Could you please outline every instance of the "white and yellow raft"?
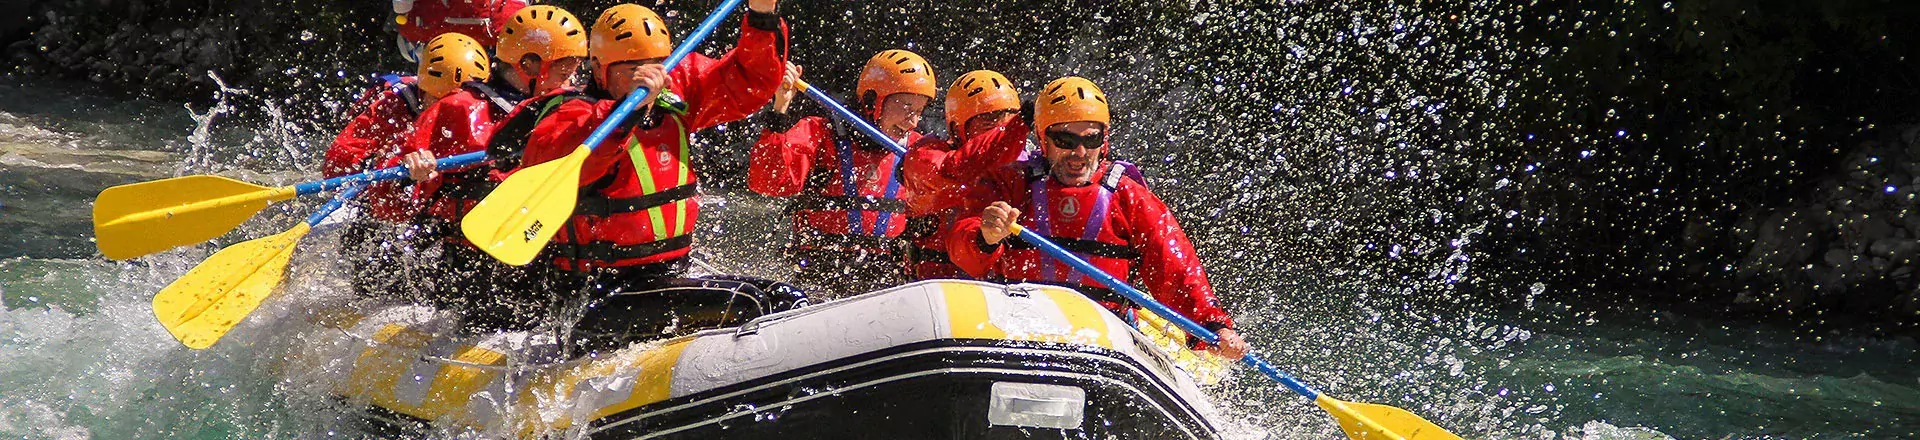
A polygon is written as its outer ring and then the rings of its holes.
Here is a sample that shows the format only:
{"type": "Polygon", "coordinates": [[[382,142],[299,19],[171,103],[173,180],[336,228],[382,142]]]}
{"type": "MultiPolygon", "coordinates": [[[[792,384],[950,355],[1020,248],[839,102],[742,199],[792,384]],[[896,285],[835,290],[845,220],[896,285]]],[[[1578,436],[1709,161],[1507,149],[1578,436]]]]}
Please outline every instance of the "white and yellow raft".
{"type": "Polygon", "coordinates": [[[534,437],[559,431],[591,438],[764,438],[768,437],[1005,438],[1217,438],[1211,409],[1195,384],[1216,381],[1225,370],[1220,359],[1186,350],[1183,334],[1146,313],[1141,321],[1144,333],[1073,290],[1052,286],[943,280],[920,282],[834,302],[760,317],[740,326],[630,346],[562,362],[540,361],[567,357],[560,345],[521,332],[459,337],[448,315],[419,306],[400,306],[325,320],[326,329],[307,336],[293,369],[324,372],[332,393],[347,402],[366,405],[376,426],[399,430],[444,429],[513,437],[534,437]]]}

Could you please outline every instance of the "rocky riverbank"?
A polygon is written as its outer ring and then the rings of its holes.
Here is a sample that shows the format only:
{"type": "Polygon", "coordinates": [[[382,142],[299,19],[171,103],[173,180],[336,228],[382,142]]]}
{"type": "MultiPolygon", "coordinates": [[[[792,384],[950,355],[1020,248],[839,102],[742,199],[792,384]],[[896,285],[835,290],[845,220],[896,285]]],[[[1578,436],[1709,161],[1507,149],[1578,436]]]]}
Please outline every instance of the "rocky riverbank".
{"type": "Polygon", "coordinates": [[[6,0],[5,10],[18,12],[0,20],[0,44],[16,75],[81,79],[129,93],[169,100],[208,100],[218,88],[208,73],[215,73],[239,85],[273,87],[298,87],[329,76],[346,76],[338,67],[363,65],[368,72],[398,62],[381,58],[389,53],[373,50],[390,38],[383,26],[383,4],[321,1],[268,2],[262,1],[203,2],[170,0],[6,0]]]}
{"type": "Polygon", "coordinates": [[[1752,207],[1741,213],[1726,243],[1739,258],[1732,269],[1732,280],[1746,288],[1737,290],[1736,303],[1771,303],[1792,311],[1816,303],[1858,315],[1879,317],[1912,323],[1920,309],[1920,208],[1920,130],[1920,126],[1907,126],[1885,131],[1883,135],[1847,150],[1840,168],[1817,179],[1779,205],[1752,207]]]}

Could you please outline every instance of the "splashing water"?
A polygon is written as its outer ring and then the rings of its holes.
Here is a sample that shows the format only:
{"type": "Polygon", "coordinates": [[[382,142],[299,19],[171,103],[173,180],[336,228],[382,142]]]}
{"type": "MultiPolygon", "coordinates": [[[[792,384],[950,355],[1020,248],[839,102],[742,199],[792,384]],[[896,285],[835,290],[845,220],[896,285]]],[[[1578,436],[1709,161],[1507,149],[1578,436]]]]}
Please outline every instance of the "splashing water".
{"type": "MultiPolygon", "coordinates": [[[[1635,134],[1556,141],[1547,148],[1518,125],[1523,109],[1512,85],[1539,78],[1537,60],[1557,49],[1509,36],[1529,11],[1496,2],[1456,2],[1434,7],[1308,2],[1187,4],[1146,7],[1124,2],[1053,13],[1034,23],[1034,10],[959,2],[915,6],[919,17],[973,17],[937,25],[888,13],[889,7],[816,14],[811,10],[844,6],[793,4],[796,54],[823,89],[849,90],[852,66],[883,47],[910,46],[948,75],[983,66],[1003,71],[1028,89],[1068,73],[1094,79],[1116,101],[1115,154],[1144,164],[1155,191],[1171,201],[1245,335],[1276,364],[1332,396],[1404,407],[1471,438],[1910,437],[1920,430],[1920,346],[1911,339],[1821,336],[1643,309],[1567,302],[1563,293],[1590,290],[1582,280],[1488,264],[1540,249],[1514,232],[1551,234],[1560,220],[1534,202],[1569,190],[1551,172],[1606,160],[1610,144],[1635,134]],[[1031,26],[980,26],[976,23],[1027,23],[1031,26]]],[[[336,115],[289,112],[282,109],[342,108],[336,96],[295,104],[277,95],[228,87],[221,83],[216,104],[183,118],[177,107],[0,89],[0,122],[53,134],[0,129],[1,222],[29,221],[67,241],[9,248],[0,270],[0,435],[60,438],[305,438],[359,435],[355,412],[323,397],[328,384],[275,373],[287,346],[270,317],[291,313],[279,302],[212,351],[194,352],[179,348],[152,319],[146,303],[153,293],[225,243],[277,231],[311,208],[310,202],[272,209],[225,240],[126,263],[91,261],[83,206],[102,187],[160,176],[215,171],[269,184],[307,179],[336,115]],[[69,112],[29,109],[28,103],[142,117],[102,122],[69,112]],[[49,151],[116,153],[52,159],[49,151]],[[48,210],[22,210],[14,200],[39,200],[48,210]]],[[[716,267],[757,276],[784,277],[784,260],[764,251],[785,240],[779,202],[737,190],[745,143],[759,130],[737,123],[729,130],[699,136],[704,172],[716,174],[700,241],[716,267]]],[[[1245,371],[1213,391],[1233,438],[1331,438],[1339,435],[1318,408],[1245,371]]],[[[327,271],[314,271],[282,296],[327,293],[327,271]]],[[[290,72],[320,80],[330,68],[290,72]]]]}

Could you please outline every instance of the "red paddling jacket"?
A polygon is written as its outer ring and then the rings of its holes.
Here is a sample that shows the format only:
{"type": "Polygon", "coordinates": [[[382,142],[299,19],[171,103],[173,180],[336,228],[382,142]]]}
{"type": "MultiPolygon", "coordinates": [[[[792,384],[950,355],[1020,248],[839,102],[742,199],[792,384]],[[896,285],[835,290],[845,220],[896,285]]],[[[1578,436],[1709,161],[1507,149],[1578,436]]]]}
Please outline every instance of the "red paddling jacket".
{"type": "Polygon", "coordinates": [[[372,166],[397,151],[411,132],[417,116],[425,104],[423,95],[414,84],[414,76],[387,75],[382,77],[383,84],[367,91],[357,101],[358,111],[326,151],[322,171],[323,177],[330,178],[367,171],[372,166]]]}
{"type": "Polygon", "coordinates": [[[959,148],[954,148],[948,141],[929,137],[915,144],[906,159],[904,170],[904,181],[910,195],[907,201],[909,228],[905,235],[912,245],[909,262],[912,277],[917,280],[945,278],[967,278],[968,274],[952,263],[943,240],[958,219],[968,213],[976,214],[992,200],[981,200],[974,189],[983,177],[993,170],[1006,167],[1020,158],[1025,150],[1029,127],[1018,118],[1011,118],[1008,122],[980,136],[964,140],[959,148]]]}
{"type": "MultiPolygon", "coordinates": [[[[668,89],[658,104],[636,111],[586,159],[581,171],[578,207],[549,249],[557,267],[582,272],[597,268],[619,268],[683,259],[690,249],[693,226],[698,217],[698,190],[690,162],[689,135],[708,127],[745,118],[770,101],[785,72],[786,24],[773,15],[750,12],[736,47],[719,60],[693,53],[669,73],[668,89]]],[[[567,100],[542,118],[529,137],[523,167],[562,158],[584,142],[593,130],[612,113],[619,100],[588,97],[567,100]]]]}
{"type": "MultiPolygon", "coordinates": [[[[1023,210],[1021,225],[1075,253],[1116,278],[1143,287],[1156,301],[1213,330],[1233,327],[1232,318],[1219,307],[1211,285],[1191,243],[1163,202],[1143,185],[1127,177],[1123,166],[1105,161],[1097,171],[1092,184],[1068,188],[1049,175],[1043,165],[1006,167],[994,172],[981,183],[988,200],[1002,200],[1023,210]]],[[[981,219],[977,210],[960,220],[946,239],[947,249],[957,265],[976,277],[994,276],[1005,280],[1065,285],[1081,290],[1121,316],[1131,316],[1130,303],[1100,283],[1080,275],[1071,267],[1052,259],[1016,237],[1009,237],[997,246],[987,247],[981,237],[981,219]]]]}
{"type": "MultiPolygon", "coordinates": [[[[522,101],[511,85],[496,81],[490,85],[467,83],[422,111],[416,129],[396,156],[387,159],[380,167],[393,167],[401,162],[401,157],[414,152],[430,152],[437,159],[487,150],[496,127],[521,108],[522,101]]],[[[439,222],[436,228],[455,225],[506,176],[495,164],[480,163],[457,169],[443,169],[438,176],[414,184],[411,193],[401,189],[401,183],[380,183],[370,187],[373,198],[396,198],[406,203],[409,213],[424,208],[423,214],[439,222]]],[[[467,235],[445,230],[447,239],[467,245],[467,235]]],[[[540,100],[566,92],[563,88],[549,93],[540,100]]],[[[510,154],[519,154],[517,148],[510,154]]]]}
{"type": "MultiPolygon", "coordinates": [[[[848,129],[837,130],[831,122],[820,116],[810,116],[801,119],[785,132],[767,129],[750,153],[749,188],[757,193],[774,197],[795,197],[786,210],[792,217],[796,248],[856,252],[893,253],[898,248],[896,240],[907,228],[905,199],[910,198],[910,192],[903,187],[899,174],[903,158],[848,129]]],[[[911,132],[906,136],[909,145],[924,139],[920,134],[911,132]]]]}

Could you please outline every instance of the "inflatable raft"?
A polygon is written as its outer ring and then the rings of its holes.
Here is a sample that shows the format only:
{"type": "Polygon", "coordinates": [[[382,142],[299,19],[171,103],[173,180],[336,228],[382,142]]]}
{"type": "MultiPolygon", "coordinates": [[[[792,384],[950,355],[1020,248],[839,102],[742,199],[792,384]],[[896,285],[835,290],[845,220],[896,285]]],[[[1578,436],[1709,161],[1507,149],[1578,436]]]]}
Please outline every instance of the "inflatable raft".
{"type": "Polygon", "coordinates": [[[572,438],[617,439],[684,438],[1152,438],[1217,439],[1209,406],[1194,379],[1216,380],[1221,365],[1183,347],[1184,336],[1144,318],[1146,334],[1075,291],[1053,286],[942,280],[916,283],[833,302],[757,317],[739,326],[585,352],[523,331],[462,337],[450,315],[419,306],[390,306],[363,313],[326,314],[321,330],[304,337],[291,369],[324,372],[332,394],[351,405],[365,405],[376,427],[402,434],[436,430],[469,431],[491,436],[536,437],[562,432],[572,438]]]}

